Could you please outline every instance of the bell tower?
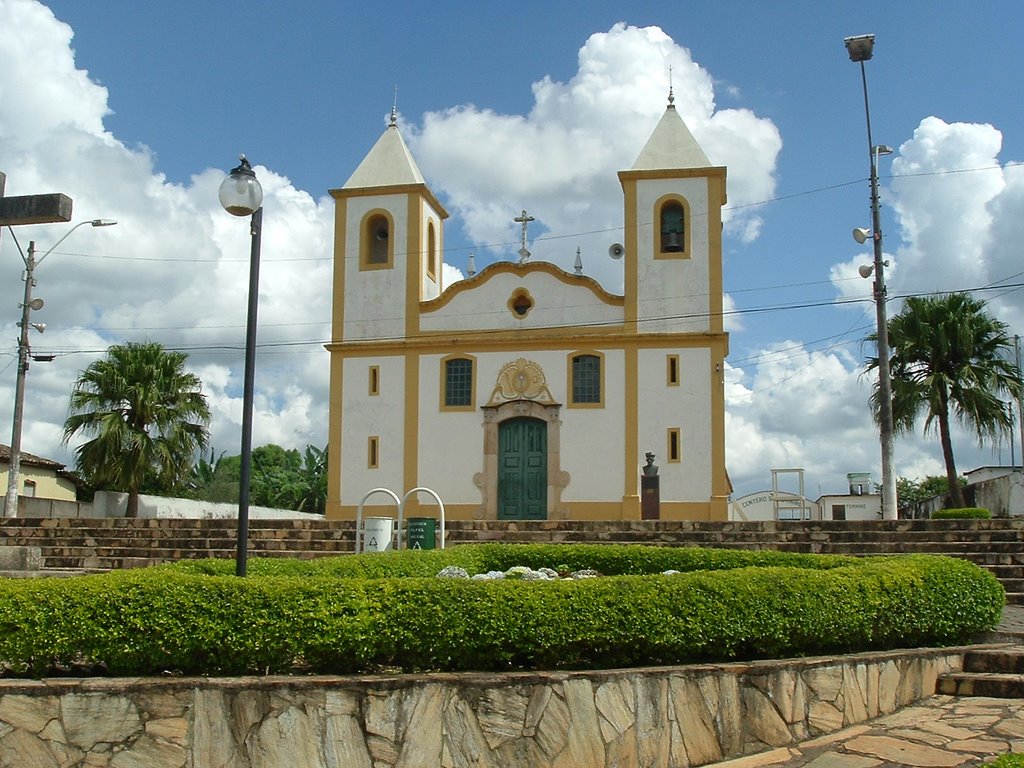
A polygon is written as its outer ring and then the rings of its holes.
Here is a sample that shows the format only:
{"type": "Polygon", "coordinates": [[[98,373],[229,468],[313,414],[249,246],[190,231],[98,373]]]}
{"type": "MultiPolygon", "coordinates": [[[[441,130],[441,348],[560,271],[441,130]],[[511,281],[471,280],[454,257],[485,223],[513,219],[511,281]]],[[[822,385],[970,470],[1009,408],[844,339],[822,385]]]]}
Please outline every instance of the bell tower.
{"type": "Polygon", "coordinates": [[[414,335],[418,332],[418,303],[440,295],[443,260],[443,221],[449,215],[427,186],[398,129],[394,109],[388,127],[343,187],[330,192],[335,201],[334,299],[332,341],[366,340],[414,335]]]}
{"type": "Polygon", "coordinates": [[[686,317],[685,328],[697,333],[722,333],[722,208],[726,201],[726,168],[712,166],[676,110],[671,92],[667,108],[632,168],[618,173],[625,197],[625,270],[626,320],[638,333],[663,331],[669,322],[678,329],[680,317],[686,317]]]}
{"type": "Polygon", "coordinates": [[[647,391],[660,385],[668,364],[669,390],[677,389],[680,394],[665,393],[665,407],[658,412],[640,401],[640,384],[627,381],[627,461],[636,461],[644,446],[664,444],[667,457],[662,488],[671,488],[674,473],[673,458],[694,477],[711,478],[698,493],[707,493],[706,519],[727,519],[727,503],[730,487],[725,468],[724,362],[729,346],[723,323],[722,211],[726,201],[726,167],[713,166],[676,110],[670,88],[666,110],[631,169],[618,173],[624,194],[624,330],[663,350],[657,354],[645,349],[627,355],[627,367],[634,366],[647,391]],[[697,461],[706,461],[706,469],[694,470],[697,461]],[[635,431],[629,427],[634,419],[640,425],[635,431]],[[668,434],[663,444],[659,432],[668,434]],[[690,446],[684,457],[683,445],[690,446]]]}
{"type": "MultiPolygon", "coordinates": [[[[402,354],[386,353],[367,356],[365,346],[420,336],[420,304],[441,293],[443,265],[443,222],[448,214],[427,186],[398,129],[394,108],[387,128],[342,188],[329,191],[335,202],[333,301],[330,353],[330,402],[328,490],[328,515],[341,508],[343,468],[366,463],[365,452],[371,465],[401,466],[396,458],[406,444],[415,443],[415,430],[405,425],[415,422],[415,413],[406,413],[383,395],[418,390],[418,371],[402,354]],[[350,416],[343,427],[343,413],[350,416]]],[[[408,478],[394,477],[387,480],[395,487],[406,487],[408,478]]],[[[396,401],[410,407],[403,394],[396,401]]]]}

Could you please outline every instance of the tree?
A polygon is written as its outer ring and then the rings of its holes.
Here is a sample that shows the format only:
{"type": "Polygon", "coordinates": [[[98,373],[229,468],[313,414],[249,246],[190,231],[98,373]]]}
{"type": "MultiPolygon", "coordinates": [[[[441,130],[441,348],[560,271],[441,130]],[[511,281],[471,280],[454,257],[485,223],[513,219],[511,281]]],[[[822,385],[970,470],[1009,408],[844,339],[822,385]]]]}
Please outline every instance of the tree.
{"type": "MultiPolygon", "coordinates": [[[[949,485],[948,478],[944,476],[929,475],[919,480],[913,480],[903,477],[898,478],[896,482],[899,516],[903,518],[913,517],[918,505],[922,502],[937,496],[946,496],[949,492],[949,485]]],[[[965,485],[967,480],[963,477],[958,477],[959,485],[965,485]]]]}
{"type": "Polygon", "coordinates": [[[64,444],[77,433],[94,436],[76,449],[77,467],[95,487],[128,492],[127,517],[137,517],[139,492],[150,485],[170,489],[185,482],[190,473],[195,452],[205,447],[208,439],[209,408],[198,377],[184,370],[187,354],[165,350],[159,343],[129,343],[109,347],[105,356],[81,372],[71,395],[70,414],[64,425],[64,444]]]}
{"type": "MultiPolygon", "coordinates": [[[[294,449],[285,449],[275,443],[253,448],[250,482],[250,501],[253,505],[323,514],[326,506],[327,472],[327,450],[307,445],[303,454],[294,449]]],[[[201,458],[192,470],[194,482],[192,497],[208,501],[238,503],[240,471],[240,456],[220,456],[212,467],[212,454],[209,462],[201,458]]]]}
{"type": "MultiPolygon", "coordinates": [[[[943,454],[950,497],[955,508],[964,506],[962,489],[957,477],[950,427],[951,414],[961,423],[973,429],[979,440],[997,439],[1013,427],[1013,410],[1007,398],[1018,399],[1022,394],[1021,371],[1008,357],[1013,343],[1006,324],[992,317],[985,309],[985,302],[962,292],[943,295],[908,298],[901,312],[889,319],[888,326],[894,431],[911,432],[920,414],[925,414],[924,430],[937,429],[943,454]]],[[[879,414],[877,381],[871,399],[876,418],[879,414]]],[[[878,359],[869,357],[866,370],[877,369],[878,359]]],[[[868,340],[878,341],[873,333],[868,340]]]]}

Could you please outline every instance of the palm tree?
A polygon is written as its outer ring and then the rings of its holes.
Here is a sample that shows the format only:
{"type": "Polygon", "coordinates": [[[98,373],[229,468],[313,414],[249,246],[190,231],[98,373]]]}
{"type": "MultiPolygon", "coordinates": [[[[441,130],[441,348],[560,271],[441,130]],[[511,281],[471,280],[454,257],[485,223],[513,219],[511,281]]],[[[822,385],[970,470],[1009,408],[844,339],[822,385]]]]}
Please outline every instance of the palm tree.
{"type": "Polygon", "coordinates": [[[64,427],[64,444],[76,433],[95,436],[76,449],[77,465],[95,485],[128,492],[127,517],[137,517],[139,492],[145,485],[155,483],[167,488],[182,482],[188,477],[195,452],[207,445],[210,411],[198,377],[183,370],[187,357],[184,353],[167,351],[158,343],[129,343],[109,347],[105,357],[94,362],[80,374],[71,395],[70,412],[64,427]]]}
{"type": "MultiPolygon", "coordinates": [[[[964,499],[955,464],[950,431],[950,413],[960,422],[972,428],[981,443],[987,438],[997,439],[1014,425],[1013,411],[1006,398],[1019,399],[1022,393],[1021,371],[1007,356],[1013,344],[1007,325],[987,313],[984,302],[965,293],[908,298],[900,313],[890,319],[887,326],[890,349],[894,429],[898,432],[911,432],[919,415],[925,413],[924,431],[937,426],[953,506],[964,507],[964,499]]],[[[878,418],[878,387],[877,382],[870,401],[878,418]]],[[[877,368],[877,356],[867,360],[867,371],[877,368]]],[[[868,340],[878,341],[873,333],[868,340]]]]}

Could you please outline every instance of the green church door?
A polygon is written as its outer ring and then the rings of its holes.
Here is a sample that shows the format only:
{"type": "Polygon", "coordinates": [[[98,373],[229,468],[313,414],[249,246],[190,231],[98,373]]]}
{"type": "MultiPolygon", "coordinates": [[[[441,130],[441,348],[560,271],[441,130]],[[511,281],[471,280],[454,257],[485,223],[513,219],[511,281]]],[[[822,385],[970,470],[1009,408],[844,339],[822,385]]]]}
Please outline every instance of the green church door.
{"type": "Polygon", "coordinates": [[[547,423],[541,420],[527,417],[508,419],[499,425],[498,478],[498,518],[512,520],[542,520],[547,518],[547,423]]]}

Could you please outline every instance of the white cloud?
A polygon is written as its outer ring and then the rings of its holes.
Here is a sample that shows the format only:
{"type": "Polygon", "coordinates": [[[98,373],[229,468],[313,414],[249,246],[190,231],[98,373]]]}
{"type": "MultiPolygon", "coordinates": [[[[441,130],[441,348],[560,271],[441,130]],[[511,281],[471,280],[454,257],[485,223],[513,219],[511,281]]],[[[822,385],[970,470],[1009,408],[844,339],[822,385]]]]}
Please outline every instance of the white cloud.
{"type": "MultiPolygon", "coordinates": [[[[532,256],[571,268],[577,246],[583,251],[585,270],[613,290],[621,290],[621,265],[604,257],[610,243],[622,241],[622,196],[616,172],[631,167],[665,108],[671,67],[676,107],[713,164],[729,165],[729,197],[736,210],[727,211],[727,229],[747,241],[756,238],[761,220],[755,209],[741,207],[771,198],[775,184],[774,173],[782,138],[772,122],[743,109],[715,110],[714,85],[710,74],[693,61],[689,52],[656,27],[637,28],[618,23],[609,32],[593,34],[579,52],[579,70],[567,83],[545,78],[533,84],[534,106],[528,115],[505,115],[469,104],[426,114],[421,127],[409,126],[407,139],[422,171],[447,200],[454,216],[461,220],[469,237],[480,246],[491,246],[491,258],[513,258],[521,233],[512,219],[524,208],[538,220],[530,229],[532,256]]],[[[487,263],[478,251],[478,268],[487,263]]]]}
{"type": "Polygon", "coordinates": [[[1002,275],[989,275],[988,255],[985,250],[987,235],[994,222],[989,205],[997,199],[1005,188],[1004,174],[998,160],[1002,138],[1000,132],[990,125],[959,123],[948,124],[935,116],[921,121],[912,138],[901,145],[892,165],[893,179],[885,202],[895,207],[903,242],[897,253],[904,272],[902,278],[892,281],[896,287],[910,291],[949,290],[978,287],[1002,275]]]}
{"type": "MultiPolygon", "coordinates": [[[[202,170],[185,186],[167,183],[147,149],[127,147],[104,130],[103,119],[108,113],[107,92],[74,67],[70,29],[34,1],[0,1],[0,27],[19,33],[0,37],[0,94],[5,106],[0,115],[0,168],[7,173],[7,195],[62,191],[74,199],[74,222],[100,217],[118,219],[116,228],[81,228],[38,263],[35,293],[47,302],[33,317],[48,324],[46,334],[30,339],[34,349],[61,354],[53,363],[32,364],[28,375],[23,446],[30,452],[71,459],[59,446],[71,385],[78,373],[113,342],[145,338],[190,351],[192,366],[201,371],[214,414],[213,445],[237,454],[241,399],[242,354],[248,285],[249,225],[220,210],[216,192],[224,171],[202,170]]],[[[329,338],[331,268],[332,202],[315,200],[269,168],[255,168],[265,193],[259,316],[259,343],[281,345],[261,348],[256,360],[260,390],[254,432],[254,444],[279,441],[291,446],[326,443],[327,355],[321,344],[329,338]]],[[[15,228],[23,249],[34,239],[41,255],[69,229],[65,224],[15,228]]],[[[23,283],[7,278],[0,289],[3,306],[16,306],[23,283]]],[[[0,398],[9,416],[14,375],[0,379],[0,398]]],[[[17,250],[12,236],[4,232],[2,247],[9,266],[17,250]]]]}

